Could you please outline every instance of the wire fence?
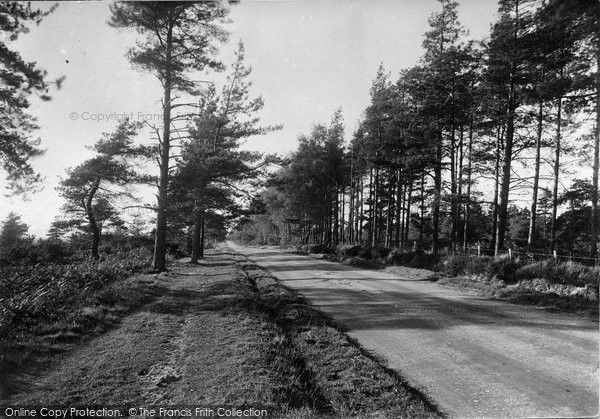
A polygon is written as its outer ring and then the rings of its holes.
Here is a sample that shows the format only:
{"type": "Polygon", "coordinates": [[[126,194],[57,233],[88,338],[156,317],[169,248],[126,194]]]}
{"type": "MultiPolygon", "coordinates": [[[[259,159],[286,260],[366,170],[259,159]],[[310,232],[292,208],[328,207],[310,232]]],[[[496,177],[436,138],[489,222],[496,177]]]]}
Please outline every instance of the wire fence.
{"type": "MultiPolygon", "coordinates": [[[[499,255],[500,258],[518,258],[529,262],[551,260],[562,263],[572,262],[573,263],[579,263],[600,270],[600,258],[596,258],[559,254],[555,251],[551,253],[535,252],[531,252],[519,250],[514,250],[509,248],[502,251],[499,255]]],[[[479,244],[470,244],[465,247],[463,246],[448,247],[443,249],[440,253],[449,255],[454,254],[460,254],[483,257],[488,256],[494,256],[495,252],[495,248],[484,247],[479,244]]],[[[407,243],[397,247],[393,247],[393,250],[410,252],[420,249],[417,242],[407,243]]],[[[339,245],[354,246],[368,246],[368,243],[357,241],[343,241],[339,245]]],[[[319,243],[308,243],[308,245],[315,245],[319,243]]]]}
{"type": "MultiPolygon", "coordinates": [[[[517,258],[532,262],[537,261],[554,260],[561,263],[574,262],[600,269],[600,258],[596,258],[568,255],[564,255],[558,254],[555,250],[551,253],[533,252],[518,250],[514,250],[510,248],[505,250],[499,255],[500,257],[517,258]]],[[[456,253],[480,256],[490,256],[494,255],[495,248],[486,248],[479,245],[471,245],[464,248],[456,249],[451,253],[456,253]]]]}

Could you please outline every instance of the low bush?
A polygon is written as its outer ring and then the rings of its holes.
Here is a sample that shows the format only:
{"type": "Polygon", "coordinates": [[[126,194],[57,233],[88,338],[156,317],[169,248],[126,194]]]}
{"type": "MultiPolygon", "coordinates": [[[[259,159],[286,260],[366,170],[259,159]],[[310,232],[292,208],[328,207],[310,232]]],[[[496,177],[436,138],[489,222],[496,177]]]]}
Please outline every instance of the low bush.
{"type": "Polygon", "coordinates": [[[413,257],[412,252],[408,252],[397,249],[393,249],[388,255],[385,261],[389,264],[398,266],[399,265],[405,265],[409,264],[413,257]]]}
{"type": "Polygon", "coordinates": [[[480,275],[485,275],[488,271],[488,266],[493,262],[493,258],[489,256],[476,256],[467,256],[466,262],[465,273],[471,275],[479,276],[480,275]]]}
{"type": "MultiPolygon", "coordinates": [[[[449,277],[454,277],[466,275],[478,276],[485,275],[490,272],[490,266],[493,262],[493,258],[486,256],[480,256],[460,254],[445,256],[442,266],[442,272],[449,277]]],[[[494,276],[498,273],[494,271],[494,276]]]]}
{"type": "Polygon", "coordinates": [[[392,249],[387,247],[379,246],[376,247],[372,249],[373,254],[373,258],[381,259],[385,259],[390,253],[392,249]]]}
{"type": "Polygon", "coordinates": [[[436,254],[426,253],[423,251],[415,251],[414,255],[409,264],[410,267],[422,269],[427,269],[437,271],[440,269],[440,263],[441,259],[440,255],[436,254]]]}
{"type": "Polygon", "coordinates": [[[427,269],[436,271],[440,269],[440,264],[441,256],[427,253],[422,250],[412,251],[405,251],[394,249],[387,256],[386,260],[388,264],[399,266],[407,266],[422,269],[427,269]]]}
{"type": "Polygon", "coordinates": [[[360,250],[359,251],[358,257],[363,258],[361,259],[371,260],[376,252],[372,247],[368,246],[362,246],[360,250]]]}
{"type": "Polygon", "coordinates": [[[0,250],[0,265],[28,265],[42,263],[66,263],[75,252],[73,248],[67,244],[59,240],[48,239],[42,240],[36,243],[22,243],[16,246],[9,248],[4,248],[0,250]]]}
{"type": "Polygon", "coordinates": [[[442,265],[442,273],[447,276],[452,277],[456,277],[460,275],[464,275],[466,272],[467,263],[468,255],[451,255],[446,257],[442,265]]]}
{"type": "Polygon", "coordinates": [[[554,284],[568,284],[576,286],[597,285],[600,283],[600,271],[585,266],[574,262],[558,263],[552,259],[547,261],[533,262],[523,266],[517,270],[516,275],[519,279],[525,280],[543,278],[554,284]]]}
{"type": "Polygon", "coordinates": [[[497,280],[502,281],[506,284],[512,284],[517,282],[518,278],[516,274],[517,270],[523,265],[517,260],[505,258],[500,260],[491,262],[487,266],[487,274],[488,278],[492,279],[496,278],[497,280]]]}
{"type": "Polygon", "coordinates": [[[325,246],[321,244],[311,244],[313,245],[308,245],[307,251],[310,253],[315,254],[323,253],[325,249],[325,246]]]}
{"type": "Polygon", "coordinates": [[[357,257],[362,247],[361,245],[338,245],[335,250],[336,255],[337,255],[342,258],[348,258],[357,257]]]}

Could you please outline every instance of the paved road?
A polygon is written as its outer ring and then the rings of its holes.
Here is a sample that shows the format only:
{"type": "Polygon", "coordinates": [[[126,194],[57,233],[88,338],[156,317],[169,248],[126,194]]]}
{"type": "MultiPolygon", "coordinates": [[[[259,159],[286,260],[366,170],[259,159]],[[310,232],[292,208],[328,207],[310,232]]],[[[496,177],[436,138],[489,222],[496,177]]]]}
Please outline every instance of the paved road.
{"type": "Polygon", "coordinates": [[[357,269],[342,264],[323,261],[270,249],[243,248],[230,245],[269,270],[286,285],[301,292],[348,329],[350,335],[366,348],[381,356],[413,385],[431,397],[444,412],[457,417],[558,417],[591,416],[598,414],[598,378],[599,342],[598,323],[594,321],[486,299],[457,292],[427,281],[411,279],[410,270],[403,279],[387,273],[357,269]]]}

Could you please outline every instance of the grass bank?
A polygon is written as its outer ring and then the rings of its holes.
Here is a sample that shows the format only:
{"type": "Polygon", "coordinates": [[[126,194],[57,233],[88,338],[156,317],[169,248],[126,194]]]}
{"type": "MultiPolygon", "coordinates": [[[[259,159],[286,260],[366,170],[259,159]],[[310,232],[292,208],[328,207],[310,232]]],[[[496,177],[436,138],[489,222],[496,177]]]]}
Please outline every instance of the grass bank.
{"type": "Polygon", "coordinates": [[[123,255],[114,255],[100,261],[84,260],[62,264],[52,263],[29,265],[4,266],[0,268],[0,375],[4,377],[0,382],[0,397],[19,391],[22,373],[28,369],[40,369],[49,364],[56,355],[66,352],[89,339],[111,329],[124,316],[159,294],[160,290],[155,287],[148,286],[148,277],[138,273],[148,266],[149,255],[142,249],[123,255]]]}
{"type": "Polygon", "coordinates": [[[291,251],[367,269],[380,269],[402,276],[403,268],[419,269],[424,279],[438,282],[439,284],[488,297],[520,304],[534,305],[541,308],[596,317],[598,316],[600,271],[574,262],[559,263],[552,259],[541,261],[529,261],[517,258],[495,260],[488,256],[431,254],[421,251],[401,251],[394,249],[356,245],[341,245],[331,249],[321,245],[303,245],[291,251]]]}

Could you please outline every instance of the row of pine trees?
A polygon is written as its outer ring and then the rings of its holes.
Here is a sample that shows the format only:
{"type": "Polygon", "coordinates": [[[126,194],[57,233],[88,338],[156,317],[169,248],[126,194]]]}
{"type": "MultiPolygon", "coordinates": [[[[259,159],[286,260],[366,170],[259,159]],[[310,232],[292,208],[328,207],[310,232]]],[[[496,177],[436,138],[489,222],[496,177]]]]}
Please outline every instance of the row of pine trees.
{"type": "Polygon", "coordinates": [[[337,110],[329,126],[317,125],[309,135],[299,138],[299,146],[263,195],[263,213],[252,220],[259,227],[239,226],[243,231],[272,229],[279,240],[332,245],[345,242],[398,247],[417,244],[437,252],[444,248],[465,248],[477,242],[497,255],[511,245],[532,251],[577,253],[593,258],[597,256],[598,226],[598,122],[600,118],[600,85],[598,67],[600,60],[600,3],[586,0],[500,0],[497,21],[492,25],[489,39],[478,42],[469,39],[457,16],[457,1],[439,0],[440,11],[432,15],[423,42],[424,53],[417,65],[402,71],[395,79],[380,65],[370,91],[371,100],[349,145],[345,145],[341,110],[337,110]]]}

